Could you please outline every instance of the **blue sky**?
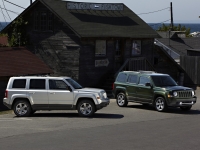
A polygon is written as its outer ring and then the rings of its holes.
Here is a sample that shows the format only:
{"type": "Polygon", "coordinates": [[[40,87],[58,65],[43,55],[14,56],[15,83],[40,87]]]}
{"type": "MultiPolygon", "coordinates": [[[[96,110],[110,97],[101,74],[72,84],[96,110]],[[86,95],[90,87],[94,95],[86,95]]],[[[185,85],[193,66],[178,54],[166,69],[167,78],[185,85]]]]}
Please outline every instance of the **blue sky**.
{"type": "MultiPolygon", "coordinates": [[[[177,23],[199,23],[200,25],[200,17],[199,19],[200,13],[200,0],[138,0],[140,1],[132,0],[70,0],[72,1],[83,2],[87,2],[108,3],[123,3],[128,6],[131,10],[140,16],[145,22],[150,23],[160,23],[162,22],[170,19],[170,10],[169,8],[158,12],[146,14],[142,14],[140,13],[145,13],[157,11],[165,8],[170,7],[170,2],[172,2],[173,6],[173,14],[174,22],[177,23]]],[[[30,5],[30,0],[7,0],[9,1],[25,8],[30,5]]],[[[11,10],[15,12],[20,13],[24,10],[23,9],[15,6],[5,1],[4,0],[5,7],[9,10],[11,10]]],[[[7,21],[13,20],[17,15],[13,13],[9,12],[9,17],[5,10],[3,12],[7,21]]],[[[3,17],[1,10],[0,12],[0,21],[4,21],[4,15],[3,17]]],[[[3,0],[0,0],[0,6],[4,9],[3,0]]]]}

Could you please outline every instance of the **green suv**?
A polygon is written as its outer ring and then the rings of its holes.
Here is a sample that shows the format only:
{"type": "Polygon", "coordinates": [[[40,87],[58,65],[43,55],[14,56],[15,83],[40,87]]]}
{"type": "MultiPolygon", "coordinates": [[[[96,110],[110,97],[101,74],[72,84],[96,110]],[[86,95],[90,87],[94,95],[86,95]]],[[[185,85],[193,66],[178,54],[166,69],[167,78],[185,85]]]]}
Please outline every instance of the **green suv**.
{"type": "Polygon", "coordinates": [[[162,74],[149,71],[142,71],[138,72],[132,71],[125,71],[119,73],[113,85],[113,94],[119,107],[123,107],[127,106],[128,102],[133,102],[140,103],[145,105],[150,104],[154,106],[156,110],[161,112],[166,110],[168,106],[169,107],[179,107],[183,110],[190,110],[192,106],[192,105],[196,103],[197,98],[193,89],[187,87],[179,86],[177,84],[172,78],[172,77],[166,74],[162,74]]]}

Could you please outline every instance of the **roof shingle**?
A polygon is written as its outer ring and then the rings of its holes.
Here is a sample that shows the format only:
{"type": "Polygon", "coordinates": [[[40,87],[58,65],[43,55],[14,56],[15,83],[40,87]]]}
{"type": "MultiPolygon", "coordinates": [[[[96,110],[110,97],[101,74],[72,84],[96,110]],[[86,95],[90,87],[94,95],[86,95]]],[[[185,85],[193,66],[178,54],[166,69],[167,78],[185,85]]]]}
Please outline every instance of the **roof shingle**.
{"type": "Polygon", "coordinates": [[[13,76],[28,75],[47,74],[52,73],[52,70],[43,62],[33,54],[29,51],[24,48],[17,48],[3,47],[1,48],[0,49],[0,76],[13,76]]]}

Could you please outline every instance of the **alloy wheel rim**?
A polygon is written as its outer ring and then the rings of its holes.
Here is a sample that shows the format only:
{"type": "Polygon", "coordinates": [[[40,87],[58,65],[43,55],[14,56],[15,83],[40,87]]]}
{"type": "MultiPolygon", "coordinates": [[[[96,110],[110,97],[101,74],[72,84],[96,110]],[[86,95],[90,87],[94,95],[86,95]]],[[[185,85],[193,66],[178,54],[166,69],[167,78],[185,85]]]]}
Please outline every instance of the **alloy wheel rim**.
{"type": "Polygon", "coordinates": [[[28,106],[24,103],[19,103],[16,107],[16,112],[20,115],[22,115],[26,114],[28,110],[28,106]]]}
{"type": "Polygon", "coordinates": [[[121,107],[123,104],[124,106],[125,100],[123,95],[119,95],[118,98],[118,103],[121,107]]]}
{"type": "Polygon", "coordinates": [[[162,111],[164,108],[164,101],[162,99],[158,99],[156,102],[156,106],[157,110],[162,111]]]}
{"type": "Polygon", "coordinates": [[[80,109],[81,113],[85,115],[89,115],[92,111],[92,106],[88,103],[83,103],[80,107],[80,109]]]}

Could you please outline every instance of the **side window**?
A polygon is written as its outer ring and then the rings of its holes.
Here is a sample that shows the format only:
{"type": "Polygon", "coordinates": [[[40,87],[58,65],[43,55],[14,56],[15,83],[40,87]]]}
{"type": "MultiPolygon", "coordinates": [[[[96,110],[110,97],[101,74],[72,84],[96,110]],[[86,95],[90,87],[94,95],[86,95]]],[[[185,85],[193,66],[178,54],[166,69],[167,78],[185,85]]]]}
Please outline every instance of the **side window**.
{"type": "Polygon", "coordinates": [[[137,75],[130,75],[128,79],[129,84],[130,83],[132,83],[136,84],[137,82],[137,75]]]}
{"type": "Polygon", "coordinates": [[[121,73],[122,74],[118,74],[120,75],[118,76],[116,81],[119,82],[126,82],[127,74],[121,73]]]}
{"type": "Polygon", "coordinates": [[[150,79],[147,77],[140,77],[139,84],[141,85],[145,85],[146,83],[150,83],[150,79]]]}
{"type": "Polygon", "coordinates": [[[30,83],[29,89],[45,89],[45,79],[32,79],[31,78],[30,83]]]}
{"type": "Polygon", "coordinates": [[[15,79],[13,82],[12,88],[24,88],[25,90],[26,83],[26,79],[15,79]]]}
{"type": "Polygon", "coordinates": [[[64,81],[60,80],[49,80],[49,88],[55,90],[68,90],[68,86],[67,85],[64,81]]]}

